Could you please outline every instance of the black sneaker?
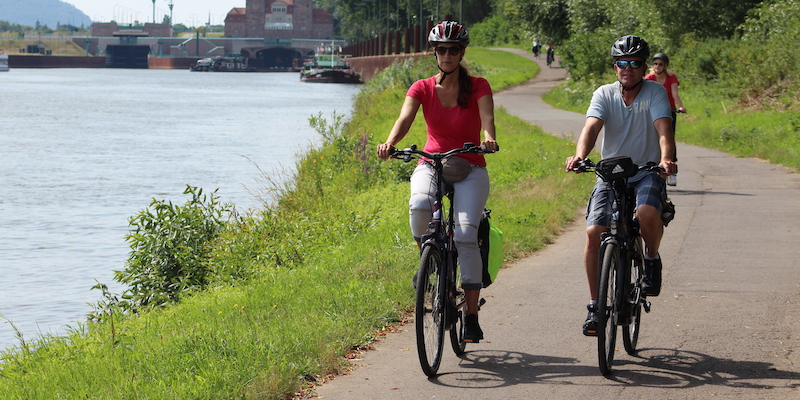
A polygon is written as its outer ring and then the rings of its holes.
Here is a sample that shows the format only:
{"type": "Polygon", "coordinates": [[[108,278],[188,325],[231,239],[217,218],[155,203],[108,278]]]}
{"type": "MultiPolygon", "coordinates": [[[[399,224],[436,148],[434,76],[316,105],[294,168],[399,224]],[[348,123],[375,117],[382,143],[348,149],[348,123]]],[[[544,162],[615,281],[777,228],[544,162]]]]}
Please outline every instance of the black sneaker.
{"type": "Polygon", "coordinates": [[[656,258],[651,260],[645,259],[645,275],[643,281],[645,295],[650,296],[658,296],[660,293],[662,282],[662,265],[660,255],[656,258]]]}
{"type": "Polygon", "coordinates": [[[479,325],[478,320],[478,314],[470,314],[465,317],[465,328],[463,337],[463,341],[467,343],[479,343],[483,338],[483,333],[479,325]]]}
{"type": "Polygon", "coordinates": [[[597,306],[592,304],[587,304],[588,314],[586,319],[583,325],[583,334],[586,336],[598,336],[598,326],[599,322],[597,314],[597,306]]]}

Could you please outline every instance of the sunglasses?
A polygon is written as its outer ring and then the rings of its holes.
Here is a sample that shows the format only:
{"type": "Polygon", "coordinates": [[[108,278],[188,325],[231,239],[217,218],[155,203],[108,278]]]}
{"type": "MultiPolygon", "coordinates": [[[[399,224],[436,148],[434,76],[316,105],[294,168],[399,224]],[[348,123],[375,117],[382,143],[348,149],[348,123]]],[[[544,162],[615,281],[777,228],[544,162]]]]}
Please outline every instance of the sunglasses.
{"type": "Polygon", "coordinates": [[[461,53],[462,49],[460,46],[449,47],[445,47],[439,46],[435,48],[435,50],[439,55],[445,55],[449,50],[449,54],[453,56],[458,55],[461,53]]]}
{"type": "Polygon", "coordinates": [[[639,60],[627,61],[621,60],[617,60],[619,61],[615,61],[615,64],[618,68],[623,69],[627,68],[629,66],[633,69],[637,69],[643,66],[644,62],[639,60]]]}

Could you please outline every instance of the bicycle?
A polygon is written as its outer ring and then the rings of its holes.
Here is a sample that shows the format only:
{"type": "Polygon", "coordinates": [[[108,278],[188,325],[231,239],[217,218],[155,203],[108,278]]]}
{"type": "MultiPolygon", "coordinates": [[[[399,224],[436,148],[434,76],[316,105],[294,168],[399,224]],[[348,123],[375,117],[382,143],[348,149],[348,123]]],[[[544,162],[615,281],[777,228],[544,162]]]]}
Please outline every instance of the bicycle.
{"type": "MultiPolygon", "coordinates": [[[[415,144],[409,148],[392,150],[391,157],[401,159],[405,162],[420,158],[434,169],[438,183],[433,206],[433,214],[428,233],[422,237],[419,268],[415,277],[416,298],[415,317],[416,342],[419,359],[423,372],[430,377],[436,375],[442,360],[445,331],[449,331],[450,341],[453,350],[458,357],[465,353],[466,344],[463,340],[466,303],[463,290],[459,288],[460,278],[457,262],[457,252],[454,240],[454,223],[452,203],[453,187],[445,182],[443,176],[443,161],[458,154],[471,153],[492,153],[471,143],[465,143],[464,147],[441,153],[428,153],[417,149],[415,144]],[[445,204],[444,199],[448,199],[449,208],[445,204]]],[[[479,307],[486,302],[482,298],[479,303],[479,307]]]]}
{"type": "Polygon", "coordinates": [[[598,355],[600,372],[605,376],[611,373],[615,353],[617,326],[622,326],[624,348],[629,355],[635,354],[641,326],[641,311],[651,312],[651,304],[646,298],[644,290],[644,243],[640,235],[638,221],[634,218],[635,198],[633,189],[627,186],[628,179],[641,171],[664,172],[663,168],[652,162],[642,166],[635,165],[629,157],[616,157],[603,160],[596,164],[588,159],[580,161],[574,170],[578,172],[593,172],[601,179],[610,184],[614,193],[613,211],[610,231],[602,234],[599,252],[598,301],[597,307],[598,323],[598,355]]]}

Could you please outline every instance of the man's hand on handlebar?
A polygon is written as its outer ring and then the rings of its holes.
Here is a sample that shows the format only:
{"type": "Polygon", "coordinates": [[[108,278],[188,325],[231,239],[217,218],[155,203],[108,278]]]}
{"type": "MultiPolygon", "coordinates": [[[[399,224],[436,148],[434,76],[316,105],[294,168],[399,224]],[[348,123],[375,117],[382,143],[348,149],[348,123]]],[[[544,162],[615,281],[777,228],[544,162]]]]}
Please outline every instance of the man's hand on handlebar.
{"type": "Polygon", "coordinates": [[[567,172],[571,172],[580,173],[581,171],[577,169],[576,168],[580,162],[585,158],[577,156],[576,156],[567,157],[567,158],[565,162],[565,171],[567,172]]]}
{"type": "Polygon", "coordinates": [[[664,174],[659,174],[663,177],[664,177],[668,175],[674,175],[678,173],[678,167],[676,163],[670,160],[662,160],[659,164],[660,167],[663,168],[666,173],[664,174]]]}

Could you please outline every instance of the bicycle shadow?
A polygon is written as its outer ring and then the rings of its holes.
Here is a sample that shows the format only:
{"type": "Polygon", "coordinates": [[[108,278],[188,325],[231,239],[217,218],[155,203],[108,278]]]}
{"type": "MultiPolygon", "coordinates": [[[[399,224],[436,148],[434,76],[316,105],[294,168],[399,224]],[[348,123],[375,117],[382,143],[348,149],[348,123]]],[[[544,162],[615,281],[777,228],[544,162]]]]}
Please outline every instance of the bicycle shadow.
{"type": "Polygon", "coordinates": [[[670,188],[666,191],[671,195],[722,195],[739,196],[743,196],[752,197],[757,195],[750,193],[743,193],[723,191],[707,190],[696,190],[680,189],[670,188]]]}
{"type": "Polygon", "coordinates": [[[633,359],[615,360],[613,372],[609,379],[630,385],[643,386],[686,388],[710,385],[732,387],[739,389],[760,389],[780,387],[790,389],[800,389],[800,373],[776,369],[772,363],[753,361],[744,361],[715,357],[705,354],[691,351],[656,348],[640,349],[633,359]],[[783,381],[786,385],[779,385],[783,381]]]}
{"type": "MultiPolygon", "coordinates": [[[[671,388],[688,388],[704,386],[720,386],[741,389],[755,389],[776,388],[795,389],[800,388],[800,373],[775,369],[770,363],[719,358],[692,351],[652,348],[640,350],[635,356],[615,360],[612,374],[606,379],[629,386],[671,388]]],[[[494,350],[467,351],[461,358],[458,371],[444,372],[427,380],[441,386],[464,388],[494,388],[534,383],[560,385],[573,385],[580,384],[571,378],[590,376],[602,377],[596,365],[580,364],[579,359],[528,354],[521,352],[494,350]]]]}
{"type": "Polygon", "coordinates": [[[598,372],[597,368],[579,364],[579,360],[574,358],[535,355],[516,351],[488,350],[476,350],[466,352],[460,359],[459,370],[451,372],[445,372],[428,379],[432,383],[448,387],[493,388],[545,381],[552,384],[574,384],[563,379],[578,374],[584,375],[598,372]]]}

